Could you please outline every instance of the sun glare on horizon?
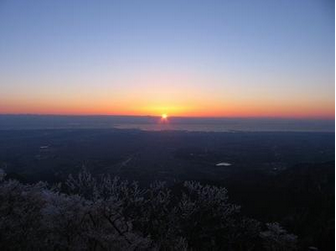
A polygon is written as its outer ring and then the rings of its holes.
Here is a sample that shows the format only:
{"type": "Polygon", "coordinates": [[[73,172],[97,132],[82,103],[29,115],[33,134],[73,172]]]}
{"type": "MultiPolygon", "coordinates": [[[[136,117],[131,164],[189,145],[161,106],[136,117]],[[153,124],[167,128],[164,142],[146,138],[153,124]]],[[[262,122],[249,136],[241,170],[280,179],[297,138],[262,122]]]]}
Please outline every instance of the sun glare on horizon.
{"type": "Polygon", "coordinates": [[[168,115],[165,113],[161,115],[161,119],[163,120],[167,120],[168,119],[168,115]]]}

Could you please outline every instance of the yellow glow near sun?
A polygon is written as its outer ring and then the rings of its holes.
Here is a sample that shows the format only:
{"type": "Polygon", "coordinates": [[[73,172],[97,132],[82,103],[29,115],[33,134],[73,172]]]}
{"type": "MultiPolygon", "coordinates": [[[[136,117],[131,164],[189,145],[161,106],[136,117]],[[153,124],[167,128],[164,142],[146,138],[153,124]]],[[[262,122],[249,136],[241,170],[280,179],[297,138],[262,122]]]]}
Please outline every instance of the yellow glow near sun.
{"type": "Polygon", "coordinates": [[[164,114],[161,115],[161,118],[165,120],[168,118],[168,115],[164,113],[164,114]]]}

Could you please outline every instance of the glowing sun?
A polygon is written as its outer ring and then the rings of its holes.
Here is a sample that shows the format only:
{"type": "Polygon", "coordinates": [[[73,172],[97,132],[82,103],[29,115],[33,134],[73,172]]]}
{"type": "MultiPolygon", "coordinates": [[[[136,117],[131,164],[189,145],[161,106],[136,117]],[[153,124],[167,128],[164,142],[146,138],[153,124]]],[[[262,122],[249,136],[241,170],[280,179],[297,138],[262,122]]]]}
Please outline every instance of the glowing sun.
{"type": "Polygon", "coordinates": [[[161,115],[162,120],[167,120],[168,116],[168,115],[164,113],[164,114],[161,115]]]}

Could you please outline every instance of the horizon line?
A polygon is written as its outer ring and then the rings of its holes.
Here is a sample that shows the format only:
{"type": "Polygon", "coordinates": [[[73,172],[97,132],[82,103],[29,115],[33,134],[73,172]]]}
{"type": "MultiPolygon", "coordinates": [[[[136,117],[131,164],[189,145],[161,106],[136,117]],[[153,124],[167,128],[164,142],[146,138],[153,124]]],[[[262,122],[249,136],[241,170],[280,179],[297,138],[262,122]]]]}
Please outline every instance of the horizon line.
{"type": "MultiPolygon", "coordinates": [[[[335,117],[308,117],[300,116],[296,117],[292,116],[293,117],[287,116],[289,117],[283,116],[176,116],[167,114],[169,118],[178,118],[203,119],[201,118],[208,119],[267,119],[300,120],[331,120],[335,121],[335,117]]],[[[116,114],[54,114],[50,113],[46,114],[42,113],[0,113],[0,116],[48,116],[71,117],[136,117],[143,118],[147,117],[160,118],[162,115],[138,115],[116,114]]]]}

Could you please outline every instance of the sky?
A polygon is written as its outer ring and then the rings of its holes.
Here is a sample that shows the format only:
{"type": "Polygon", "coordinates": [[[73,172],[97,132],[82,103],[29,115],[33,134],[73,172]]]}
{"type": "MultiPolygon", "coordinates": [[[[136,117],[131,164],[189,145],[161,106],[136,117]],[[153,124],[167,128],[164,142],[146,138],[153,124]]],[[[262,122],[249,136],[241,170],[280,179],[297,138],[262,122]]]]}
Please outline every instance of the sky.
{"type": "Polygon", "coordinates": [[[2,0],[0,4],[0,114],[136,115],[159,115],[166,112],[169,116],[225,117],[335,118],[335,1],[319,0],[244,0],[173,0],[133,1],[37,0],[32,1],[2,0]]]}

